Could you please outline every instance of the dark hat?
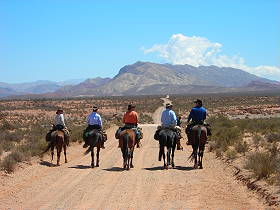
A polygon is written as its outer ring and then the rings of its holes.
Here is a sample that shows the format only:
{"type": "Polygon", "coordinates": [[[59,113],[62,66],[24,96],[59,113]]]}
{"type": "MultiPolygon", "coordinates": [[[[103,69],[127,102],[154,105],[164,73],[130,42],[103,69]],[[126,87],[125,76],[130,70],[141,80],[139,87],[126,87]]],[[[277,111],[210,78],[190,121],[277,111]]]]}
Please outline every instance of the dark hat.
{"type": "Polygon", "coordinates": [[[63,113],[63,109],[57,109],[56,114],[61,113],[63,113]]]}
{"type": "Polygon", "coordinates": [[[166,106],[166,108],[170,108],[174,106],[170,103],[167,103],[166,106]]]}
{"type": "Polygon", "coordinates": [[[128,110],[129,110],[136,107],[137,106],[133,105],[129,104],[128,106],[128,110]]]}
{"type": "Polygon", "coordinates": [[[92,107],[93,111],[97,111],[98,109],[98,107],[96,106],[94,106],[92,107]]]}
{"type": "Polygon", "coordinates": [[[195,101],[193,102],[196,103],[202,104],[202,100],[198,99],[195,101]]]}

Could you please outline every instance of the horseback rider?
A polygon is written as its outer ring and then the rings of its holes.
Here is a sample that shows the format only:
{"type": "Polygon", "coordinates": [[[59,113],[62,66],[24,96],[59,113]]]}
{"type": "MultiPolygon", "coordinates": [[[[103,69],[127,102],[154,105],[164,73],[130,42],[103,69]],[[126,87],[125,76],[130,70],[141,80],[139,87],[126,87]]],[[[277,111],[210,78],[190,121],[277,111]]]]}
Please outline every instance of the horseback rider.
{"type": "Polygon", "coordinates": [[[58,130],[60,130],[64,132],[65,142],[68,147],[69,143],[70,135],[65,123],[65,119],[63,113],[64,113],[63,109],[59,109],[56,111],[55,122],[52,129],[49,132],[50,135],[53,131],[58,130]]]}
{"type": "MultiPolygon", "coordinates": [[[[204,122],[206,118],[207,114],[207,111],[205,107],[203,107],[203,105],[202,100],[198,99],[195,102],[194,100],[195,105],[190,112],[190,113],[187,120],[188,124],[186,130],[187,135],[189,135],[191,133],[192,127],[199,124],[200,125],[205,125],[205,126],[207,129],[207,135],[211,135],[211,133],[209,125],[204,122]],[[188,122],[192,121],[191,122],[191,123],[188,122]]],[[[189,144],[188,142],[187,144],[189,144]]]]}
{"type": "Polygon", "coordinates": [[[168,128],[176,132],[177,136],[177,150],[181,150],[184,148],[182,148],[180,143],[181,133],[181,128],[177,125],[180,125],[181,122],[177,120],[181,118],[177,118],[175,112],[172,110],[173,106],[172,104],[168,103],[166,104],[166,108],[162,113],[161,118],[161,122],[162,124],[160,128],[157,132],[162,128],[168,128]]]}
{"type": "Polygon", "coordinates": [[[102,128],[103,124],[102,123],[102,119],[100,115],[100,114],[97,113],[98,109],[98,107],[97,106],[93,106],[92,110],[93,110],[91,114],[88,116],[87,121],[88,126],[87,127],[84,131],[84,133],[83,137],[85,141],[84,145],[82,146],[85,148],[89,146],[86,141],[86,136],[85,138],[86,133],[93,130],[94,129],[96,129],[100,131],[102,135],[103,139],[102,146],[103,149],[105,149],[104,143],[107,139],[107,136],[105,132],[102,128]]]}
{"type": "Polygon", "coordinates": [[[137,148],[139,148],[140,139],[141,139],[143,135],[141,130],[138,126],[138,114],[135,110],[136,107],[137,106],[129,104],[131,105],[128,105],[128,109],[126,113],[124,114],[123,119],[123,123],[125,124],[123,128],[119,128],[116,133],[116,137],[117,139],[119,134],[122,130],[127,129],[131,129],[135,130],[136,136],[136,140],[137,148]]]}

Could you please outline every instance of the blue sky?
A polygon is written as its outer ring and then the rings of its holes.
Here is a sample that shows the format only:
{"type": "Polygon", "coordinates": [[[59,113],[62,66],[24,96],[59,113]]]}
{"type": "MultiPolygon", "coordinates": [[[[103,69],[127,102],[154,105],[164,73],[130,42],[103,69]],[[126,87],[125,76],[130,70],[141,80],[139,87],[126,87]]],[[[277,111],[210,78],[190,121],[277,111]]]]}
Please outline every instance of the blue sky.
{"type": "Polygon", "coordinates": [[[152,62],[182,64],[189,61],[191,65],[203,65],[212,64],[244,68],[249,72],[272,79],[279,80],[280,7],[279,0],[190,0],[129,0],[93,1],[49,0],[0,0],[0,82],[28,82],[38,80],[46,80],[59,81],[77,78],[114,77],[122,66],[133,63],[140,60],[152,62]],[[205,55],[209,51],[215,55],[204,60],[205,55]],[[171,55],[175,48],[178,51],[171,55]],[[189,50],[196,53],[190,55],[189,50]]]}

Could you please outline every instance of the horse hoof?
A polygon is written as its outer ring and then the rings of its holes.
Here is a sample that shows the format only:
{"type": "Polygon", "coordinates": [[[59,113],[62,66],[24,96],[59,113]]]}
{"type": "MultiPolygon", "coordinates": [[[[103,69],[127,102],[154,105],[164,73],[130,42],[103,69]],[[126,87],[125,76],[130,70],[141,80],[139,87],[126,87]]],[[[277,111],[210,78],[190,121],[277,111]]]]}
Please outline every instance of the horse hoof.
{"type": "Polygon", "coordinates": [[[130,165],[130,168],[134,168],[134,165],[130,165]]]}
{"type": "Polygon", "coordinates": [[[96,167],[99,167],[99,164],[97,164],[96,167]]]}
{"type": "Polygon", "coordinates": [[[194,165],[194,169],[197,169],[198,167],[198,165],[194,165]]]}
{"type": "Polygon", "coordinates": [[[201,167],[200,165],[199,169],[203,169],[202,165],[201,167]]]}
{"type": "Polygon", "coordinates": [[[93,163],[91,166],[93,169],[95,167],[93,163]]]}
{"type": "Polygon", "coordinates": [[[172,168],[175,168],[175,164],[172,164],[172,168]]]}

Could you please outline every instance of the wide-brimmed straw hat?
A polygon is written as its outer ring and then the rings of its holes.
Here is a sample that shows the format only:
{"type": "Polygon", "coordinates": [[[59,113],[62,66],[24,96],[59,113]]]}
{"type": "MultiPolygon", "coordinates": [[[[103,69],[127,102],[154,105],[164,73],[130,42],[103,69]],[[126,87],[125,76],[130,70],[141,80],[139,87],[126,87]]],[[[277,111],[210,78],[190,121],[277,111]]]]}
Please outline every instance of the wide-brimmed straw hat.
{"type": "Polygon", "coordinates": [[[172,105],[174,104],[168,103],[166,104],[166,108],[170,108],[174,106],[172,105]]]}

